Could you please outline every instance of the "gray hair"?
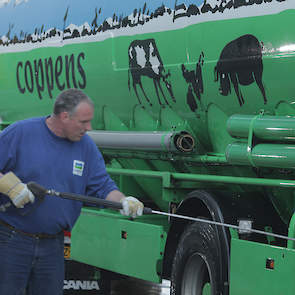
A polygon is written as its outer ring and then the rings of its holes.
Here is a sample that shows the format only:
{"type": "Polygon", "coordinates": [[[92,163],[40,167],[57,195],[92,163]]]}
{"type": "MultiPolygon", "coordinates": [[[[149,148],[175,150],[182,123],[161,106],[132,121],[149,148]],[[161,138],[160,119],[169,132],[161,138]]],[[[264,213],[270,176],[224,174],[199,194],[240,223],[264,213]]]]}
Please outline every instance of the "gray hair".
{"type": "Polygon", "coordinates": [[[82,91],[78,89],[71,88],[63,91],[59,94],[54,104],[53,111],[54,115],[58,115],[62,112],[68,112],[72,116],[75,112],[77,107],[81,102],[85,102],[94,107],[93,101],[82,91]]]}

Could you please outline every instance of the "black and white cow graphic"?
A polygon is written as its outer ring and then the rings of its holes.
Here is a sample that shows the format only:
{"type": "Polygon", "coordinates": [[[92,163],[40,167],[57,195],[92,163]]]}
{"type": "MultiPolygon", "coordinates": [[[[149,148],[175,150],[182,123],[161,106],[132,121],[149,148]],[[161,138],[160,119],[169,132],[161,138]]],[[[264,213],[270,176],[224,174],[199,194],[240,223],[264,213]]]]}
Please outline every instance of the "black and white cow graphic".
{"type": "Polygon", "coordinates": [[[204,54],[202,51],[197,62],[195,71],[193,70],[188,70],[183,63],[181,67],[183,76],[188,85],[187,98],[187,103],[189,106],[192,112],[199,108],[198,107],[195,97],[196,96],[200,104],[201,104],[201,94],[203,94],[204,90],[203,80],[202,73],[202,69],[204,62],[204,54]]]}
{"type": "Polygon", "coordinates": [[[215,73],[215,81],[221,80],[219,90],[222,95],[227,96],[231,91],[231,83],[232,83],[240,105],[241,106],[245,103],[243,95],[239,88],[239,84],[245,86],[252,84],[255,80],[262,94],[264,100],[264,104],[266,104],[267,100],[264,87],[262,81],[263,68],[262,55],[262,46],[255,36],[248,34],[236,39],[227,44],[222,51],[214,71],[215,73]]]}
{"type": "Polygon", "coordinates": [[[171,81],[170,83],[169,79],[170,75],[170,71],[166,72],[161,58],[154,39],[147,39],[143,40],[134,40],[130,45],[128,49],[129,62],[128,81],[129,92],[130,90],[130,73],[131,75],[133,88],[140,104],[142,104],[140,97],[137,90],[137,86],[138,84],[147,102],[152,106],[152,102],[148,97],[143,87],[142,82],[142,77],[145,76],[151,78],[153,81],[155,89],[159,104],[162,106],[164,105],[161,100],[160,95],[161,94],[166,104],[169,105],[169,103],[165,95],[161,84],[163,83],[166,87],[171,98],[173,102],[176,102],[172,89],[171,81]]]}

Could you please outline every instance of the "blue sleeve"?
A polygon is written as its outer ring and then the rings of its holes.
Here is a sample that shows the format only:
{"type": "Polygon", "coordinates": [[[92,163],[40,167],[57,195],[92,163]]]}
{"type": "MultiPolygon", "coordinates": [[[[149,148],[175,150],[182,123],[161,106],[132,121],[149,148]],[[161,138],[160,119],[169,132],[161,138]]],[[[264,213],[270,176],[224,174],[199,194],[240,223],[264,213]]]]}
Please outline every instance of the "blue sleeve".
{"type": "MultiPolygon", "coordinates": [[[[0,136],[0,171],[3,175],[4,174],[14,169],[16,165],[16,156],[18,144],[18,140],[20,136],[19,128],[17,128],[17,124],[13,124],[1,131],[0,136]]],[[[9,200],[9,199],[6,195],[0,194],[0,205],[6,204],[9,200]]]]}
{"type": "Polygon", "coordinates": [[[94,143],[91,146],[91,150],[90,157],[88,160],[89,165],[88,170],[88,179],[86,191],[87,195],[96,196],[100,198],[105,199],[110,192],[114,190],[118,190],[118,188],[114,181],[110,177],[106,170],[104,160],[100,152],[94,143]]]}
{"type": "Polygon", "coordinates": [[[21,135],[20,134],[17,124],[13,124],[3,130],[0,134],[0,172],[4,174],[8,172],[14,168],[16,164],[16,156],[18,145],[19,147],[18,141],[21,135]]]}

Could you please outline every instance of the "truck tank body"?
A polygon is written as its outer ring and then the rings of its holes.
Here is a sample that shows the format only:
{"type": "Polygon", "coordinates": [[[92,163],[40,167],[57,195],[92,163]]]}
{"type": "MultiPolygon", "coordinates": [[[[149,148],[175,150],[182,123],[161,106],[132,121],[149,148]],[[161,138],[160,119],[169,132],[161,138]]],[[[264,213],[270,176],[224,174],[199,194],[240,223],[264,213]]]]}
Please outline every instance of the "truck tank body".
{"type": "MultiPolygon", "coordinates": [[[[1,7],[1,30],[2,38],[0,44],[1,98],[0,119],[5,123],[33,116],[49,114],[56,95],[65,88],[76,87],[84,90],[95,101],[96,113],[92,129],[115,130],[160,131],[185,130],[191,133],[195,139],[195,148],[191,155],[214,154],[224,154],[229,145],[236,140],[228,134],[226,128],[227,120],[234,114],[258,115],[261,111],[271,116],[294,116],[293,102],[294,88],[292,70],[294,66],[294,33],[286,28],[291,27],[294,14],[294,4],[290,1],[260,1],[247,4],[231,2],[227,3],[194,1],[168,3],[129,3],[111,12],[111,5],[96,7],[94,2],[83,5],[78,1],[62,1],[58,3],[58,14],[51,13],[53,5],[42,7],[34,1],[23,2],[13,6],[12,2],[1,7]],[[33,12],[37,14],[30,20],[26,17],[33,12]],[[77,16],[79,9],[84,12],[77,16]]],[[[294,207],[289,207],[293,194],[277,201],[290,209],[284,220],[289,220],[294,207]]],[[[179,170],[170,162],[168,167],[174,171],[179,170]]],[[[281,163],[278,168],[291,168],[281,163]]],[[[244,175],[243,170],[234,172],[244,175]]],[[[129,163],[125,163],[123,167],[128,168],[129,163]]]]}
{"type": "MultiPolygon", "coordinates": [[[[231,221],[240,216],[247,217],[262,216],[265,204],[275,207],[276,215],[288,226],[295,208],[293,186],[295,159],[294,153],[295,37],[293,26],[295,15],[295,2],[291,0],[261,0],[245,1],[231,0],[121,1],[67,0],[42,1],[38,0],[0,2],[0,120],[2,128],[15,121],[34,116],[50,115],[56,96],[63,90],[69,88],[80,88],[95,102],[95,116],[92,123],[91,135],[104,154],[109,171],[128,194],[138,194],[151,201],[156,208],[166,211],[181,205],[187,193],[198,189],[221,192],[217,199],[225,209],[223,214],[231,221]]],[[[268,222],[259,224],[264,228],[268,222]]]]}

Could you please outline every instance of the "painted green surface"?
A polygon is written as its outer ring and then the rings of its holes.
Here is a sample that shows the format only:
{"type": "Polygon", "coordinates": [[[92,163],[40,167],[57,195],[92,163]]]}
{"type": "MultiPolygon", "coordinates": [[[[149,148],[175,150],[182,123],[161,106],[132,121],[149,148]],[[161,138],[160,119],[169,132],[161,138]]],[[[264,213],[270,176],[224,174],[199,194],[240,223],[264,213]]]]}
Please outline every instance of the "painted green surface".
{"type": "MultiPolygon", "coordinates": [[[[76,59],[82,51],[86,56],[81,61],[87,80],[85,91],[95,100],[97,107],[97,121],[93,128],[101,127],[108,119],[101,116],[102,108],[111,112],[128,128],[133,126],[137,129],[153,129],[170,130],[173,126],[180,130],[185,126],[194,130],[196,135],[208,146],[209,140],[214,141],[214,128],[225,130],[219,112],[224,113],[226,118],[230,115],[236,113],[257,113],[261,109],[274,113],[277,108],[276,105],[283,99],[288,101],[295,88],[290,70],[294,64],[293,57],[293,50],[282,55],[277,49],[286,42],[291,43],[295,39],[292,31],[284,31],[283,37],[280,28],[291,26],[294,15],[294,11],[287,11],[278,15],[247,18],[224,21],[197,24],[180,30],[133,36],[119,37],[98,42],[67,45],[59,47],[41,48],[25,52],[0,54],[1,73],[1,95],[11,98],[5,102],[0,113],[4,119],[8,116],[11,121],[22,117],[29,117],[32,113],[37,115],[50,112],[53,99],[49,98],[48,89],[45,87],[40,101],[35,87],[33,94],[27,92],[20,94],[17,89],[16,74],[16,66],[19,61],[29,61],[34,65],[34,60],[45,59],[51,57],[54,62],[61,55],[65,67],[65,57],[73,54],[76,59]],[[227,97],[220,95],[218,89],[218,83],[214,81],[214,68],[219,58],[220,52],[228,42],[246,33],[250,33],[256,36],[266,44],[271,44],[271,51],[263,53],[264,71],[263,78],[270,104],[264,105],[258,88],[254,83],[249,86],[241,87],[247,102],[243,107],[239,106],[234,91],[227,97]],[[132,40],[154,38],[161,54],[165,67],[171,71],[171,79],[177,102],[170,108],[161,109],[155,102],[152,107],[146,106],[145,111],[137,107],[138,102],[133,90],[128,91],[128,47],[132,40]],[[199,108],[195,113],[191,112],[185,102],[186,86],[181,70],[181,64],[194,68],[202,49],[205,53],[203,70],[205,89],[202,98],[203,109],[199,108]],[[218,121],[218,125],[210,127],[210,135],[206,132],[199,133],[200,128],[206,131],[208,122],[212,125],[218,121]],[[19,104],[24,104],[25,110],[34,107],[30,112],[19,112],[19,104]],[[281,83],[272,83],[279,71],[281,83]],[[141,119],[141,115],[146,115],[145,121],[141,119]],[[217,32],[227,32],[226,36],[217,32]],[[267,26],[268,30],[260,29],[267,26]],[[178,47],[174,45],[176,39],[178,47]]],[[[143,82],[156,103],[153,83],[143,76],[143,82]]],[[[75,71],[76,83],[83,83],[75,63],[75,71]]],[[[60,77],[60,84],[64,84],[66,72],[64,68],[60,77]]],[[[55,89],[52,93],[53,98],[60,92],[55,89]]],[[[70,88],[74,85],[70,76],[70,88]]],[[[23,77],[20,84],[24,84],[23,77]]]]}
{"type": "MultiPolygon", "coordinates": [[[[295,236],[295,213],[294,213],[290,221],[288,232],[288,236],[294,238],[295,236]]],[[[290,249],[295,249],[295,241],[289,240],[288,239],[287,246],[290,249]]]]}
{"type": "Polygon", "coordinates": [[[295,262],[295,251],[290,249],[270,246],[242,240],[233,239],[231,245],[231,258],[230,281],[230,295],[262,295],[260,294],[275,295],[281,294],[284,295],[291,295],[295,294],[295,282],[294,278],[295,262]],[[266,263],[267,259],[274,259],[274,269],[266,269],[266,263]]]}
{"type": "MultiPolygon", "coordinates": [[[[282,176],[276,171],[272,172],[276,180],[256,177],[251,164],[244,166],[226,166],[225,150],[235,140],[227,133],[226,126],[229,117],[234,114],[258,115],[262,109],[267,115],[294,116],[295,70],[295,50],[279,51],[282,46],[295,43],[294,23],[295,11],[290,10],[276,15],[226,20],[195,24],[179,30],[117,37],[96,42],[65,45],[61,43],[45,48],[39,48],[24,52],[0,54],[0,118],[7,123],[29,117],[50,114],[56,96],[62,89],[79,85],[95,102],[94,129],[118,130],[141,130],[154,131],[187,130],[195,136],[197,144],[195,151],[187,155],[140,153],[124,151],[104,151],[110,168],[122,168],[127,173],[129,169],[135,169],[137,174],[130,179],[118,178],[120,186],[126,193],[152,198],[161,209],[167,211],[170,200],[178,202],[184,197],[183,189],[212,188],[221,184],[223,189],[237,191],[258,190],[263,186],[279,186],[271,189],[271,200],[287,224],[295,208],[293,189],[288,188],[294,178],[294,172],[282,176]],[[244,34],[253,34],[264,43],[263,62],[263,77],[268,103],[264,104],[260,90],[255,83],[240,87],[246,103],[240,107],[234,89],[227,97],[219,94],[219,83],[214,81],[214,69],[222,50],[228,43],[244,34]],[[152,99],[152,107],[144,101],[144,108],[138,105],[138,101],[133,89],[128,90],[128,47],[133,40],[154,38],[166,69],[170,71],[176,104],[169,100],[170,106],[160,107],[157,103],[157,98],[152,80],[146,77],[141,78],[147,93],[152,99]],[[19,69],[21,86],[25,85],[24,66],[27,61],[32,65],[41,60],[44,66],[51,57],[55,68],[58,59],[63,64],[56,70],[62,72],[54,82],[52,92],[45,81],[38,95],[36,84],[39,80],[34,76],[34,90],[30,94],[26,88],[24,95],[17,90],[17,64],[22,61],[23,67],[19,69]],[[182,63],[190,70],[194,70],[202,52],[204,56],[203,72],[204,90],[196,111],[192,112],[186,102],[187,85],[182,74],[181,67],[182,63]],[[142,178],[139,170],[166,173],[165,177],[142,178]],[[71,57],[75,60],[74,66],[67,73],[65,60],[71,57]],[[172,186],[169,172],[174,174],[181,186],[172,186]],[[86,78],[85,82],[78,66],[78,59],[86,78]]],[[[74,259],[124,274],[153,281],[159,281],[166,236],[166,219],[154,217],[144,217],[131,221],[112,212],[85,208],[73,232],[73,245],[72,254],[74,259]],[[127,232],[127,239],[122,239],[122,231],[127,232]]],[[[287,285],[284,295],[294,294],[294,283],[291,279],[295,264],[293,251],[234,240],[232,256],[231,295],[280,294],[285,290],[281,287],[287,285]],[[279,267],[274,271],[264,270],[265,255],[275,258],[279,267]]],[[[239,159],[244,158],[244,148],[240,146],[237,152],[239,159]]],[[[264,149],[277,153],[272,144],[264,149]]],[[[281,168],[282,164],[272,162],[269,166],[281,168]]],[[[285,157],[295,158],[292,152],[285,157]]]]}
{"type": "Polygon", "coordinates": [[[202,295],[210,295],[211,293],[211,287],[209,283],[206,283],[204,286],[202,291],[202,295]]]}
{"type": "Polygon", "coordinates": [[[84,208],[80,217],[72,232],[72,237],[71,258],[85,263],[122,274],[155,282],[161,282],[161,270],[165,244],[166,240],[167,222],[167,218],[156,216],[144,216],[140,217],[135,220],[130,220],[126,217],[122,217],[119,213],[109,210],[100,210],[88,208],[84,208]]]}
{"type": "MultiPolygon", "coordinates": [[[[75,60],[74,73],[76,84],[84,82],[78,70],[77,61],[79,54],[84,54],[80,61],[86,76],[86,85],[85,90],[94,100],[96,104],[96,116],[93,123],[93,129],[100,128],[112,130],[158,130],[185,129],[192,132],[196,137],[198,145],[195,153],[199,153],[204,148],[208,152],[224,153],[227,145],[233,140],[226,131],[226,122],[229,116],[236,113],[251,114],[256,114],[262,109],[274,115],[279,108],[280,104],[284,102],[290,106],[288,115],[295,114],[292,104],[292,99],[295,88],[290,70],[295,66],[293,51],[282,54],[278,50],[283,44],[295,42],[295,37],[290,29],[281,34],[281,29],[291,26],[294,18],[294,11],[286,11],[277,15],[256,17],[196,24],[183,29],[136,36],[128,36],[113,38],[98,42],[65,45],[60,47],[41,48],[25,52],[0,54],[0,81],[1,97],[10,98],[2,102],[0,109],[0,115],[3,120],[12,121],[36,115],[42,115],[50,113],[54,99],[59,92],[55,81],[51,100],[46,82],[41,93],[42,99],[38,98],[36,84],[32,94],[27,91],[22,95],[17,89],[16,72],[18,62],[30,61],[32,65],[41,58],[44,63],[50,56],[54,63],[60,55],[63,62],[62,71],[58,81],[64,87],[73,87],[72,69],[69,73],[69,85],[66,81],[65,58],[73,55],[75,60]],[[219,84],[214,81],[214,68],[219,58],[220,52],[228,42],[246,33],[251,33],[264,42],[266,48],[263,57],[264,66],[263,79],[269,104],[264,105],[259,89],[255,83],[248,86],[240,86],[246,101],[245,105],[240,107],[233,89],[229,96],[221,96],[218,90],[219,84]],[[158,105],[152,80],[145,77],[141,79],[147,90],[147,94],[153,98],[153,107],[145,105],[145,109],[140,108],[135,94],[132,88],[128,91],[128,45],[135,39],[154,38],[163,60],[165,68],[171,72],[171,80],[177,103],[171,102],[171,107],[162,108],[158,105]],[[202,50],[204,54],[204,64],[202,68],[204,84],[204,93],[201,100],[201,104],[194,114],[186,103],[186,97],[187,85],[182,75],[181,67],[182,63],[190,70],[194,69],[202,50]],[[277,73],[280,73],[280,83],[274,83],[277,73]],[[227,32],[226,36],[215,32],[227,32]]],[[[20,83],[24,86],[23,67],[20,71],[20,83]]]]}

